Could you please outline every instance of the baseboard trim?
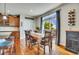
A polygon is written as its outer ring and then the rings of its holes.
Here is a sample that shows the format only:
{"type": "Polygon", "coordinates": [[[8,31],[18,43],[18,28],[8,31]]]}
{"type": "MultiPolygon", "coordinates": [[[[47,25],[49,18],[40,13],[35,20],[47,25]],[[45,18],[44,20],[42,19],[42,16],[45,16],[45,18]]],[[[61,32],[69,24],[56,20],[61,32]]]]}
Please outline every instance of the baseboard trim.
{"type": "Polygon", "coordinates": [[[64,49],[68,51],[73,53],[74,54],[78,54],[68,49],[63,45],[60,44],[59,46],[64,49]]]}
{"type": "Polygon", "coordinates": [[[60,44],[59,46],[65,49],[65,46],[60,44]]]}

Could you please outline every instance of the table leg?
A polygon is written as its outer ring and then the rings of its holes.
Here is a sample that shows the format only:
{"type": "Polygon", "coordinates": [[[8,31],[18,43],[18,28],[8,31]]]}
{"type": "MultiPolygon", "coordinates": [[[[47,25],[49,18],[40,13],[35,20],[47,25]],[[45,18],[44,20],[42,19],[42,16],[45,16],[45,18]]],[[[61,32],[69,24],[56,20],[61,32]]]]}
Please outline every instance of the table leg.
{"type": "Polygon", "coordinates": [[[2,55],[4,55],[4,49],[2,49],[2,55]]]}
{"type": "Polygon", "coordinates": [[[2,55],[2,49],[0,49],[0,55],[2,55]]]}
{"type": "Polygon", "coordinates": [[[45,54],[45,40],[44,42],[44,56],[45,54]]]}
{"type": "Polygon", "coordinates": [[[49,40],[49,54],[52,55],[52,40],[49,40]]]}
{"type": "Polygon", "coordinates": [[[38,44],[38,56],[39,54],[39,42],[38,44]]]}

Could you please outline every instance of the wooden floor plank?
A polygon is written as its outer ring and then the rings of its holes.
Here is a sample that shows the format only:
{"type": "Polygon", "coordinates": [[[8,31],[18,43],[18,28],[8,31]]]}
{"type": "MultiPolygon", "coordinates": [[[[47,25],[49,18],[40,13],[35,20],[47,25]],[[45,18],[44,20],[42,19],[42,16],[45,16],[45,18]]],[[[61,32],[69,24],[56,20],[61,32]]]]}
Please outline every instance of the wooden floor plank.
{"type": "MultiPolygon", "coordinates": [[[[54,50],[55,55],[77,55],[73,53],[60,46],[56,46],[54,47],[53,47],[55,51],[54,50]]],[[[26,52],[23,53],[26,54],[26,52]]],[[[23,50],[24,52],[24,49],[23,50]]],[[[53,53],[53,55],[54,55],[54,54],[53,53]]]]}

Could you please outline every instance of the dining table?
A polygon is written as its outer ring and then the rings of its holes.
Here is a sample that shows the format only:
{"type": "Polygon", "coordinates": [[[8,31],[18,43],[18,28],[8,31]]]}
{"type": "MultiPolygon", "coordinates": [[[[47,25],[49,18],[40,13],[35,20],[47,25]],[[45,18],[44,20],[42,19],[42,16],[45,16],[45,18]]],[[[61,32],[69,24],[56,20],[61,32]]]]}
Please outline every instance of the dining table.
{"type": "Polygon", "coordinates": [[[6,40],[7,39],[0,39],[0,54],[3,55],[4,55],[4,50],[8,48],[12,48],[11,47],[14,43],[14,42],[6,40]]]}
{"type": "Polygon", "coordinates": [[[36,40],[40,43],[40,42],[44,36],[44,34],[40,33],[31,32],[31,34],[30,35],[36,40]]]}

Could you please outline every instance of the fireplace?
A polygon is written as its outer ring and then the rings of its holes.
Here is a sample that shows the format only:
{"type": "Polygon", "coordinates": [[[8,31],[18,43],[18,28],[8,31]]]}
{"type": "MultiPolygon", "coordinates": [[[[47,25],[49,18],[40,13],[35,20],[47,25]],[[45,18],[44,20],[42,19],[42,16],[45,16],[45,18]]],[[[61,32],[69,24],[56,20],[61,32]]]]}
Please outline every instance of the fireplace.
{"type": "Polygon", "coordinates": [[[77,31],[66,31],[66,49],[67,49],[73,52],[78,54],[79,52],[79,32],[77,31]]]}

